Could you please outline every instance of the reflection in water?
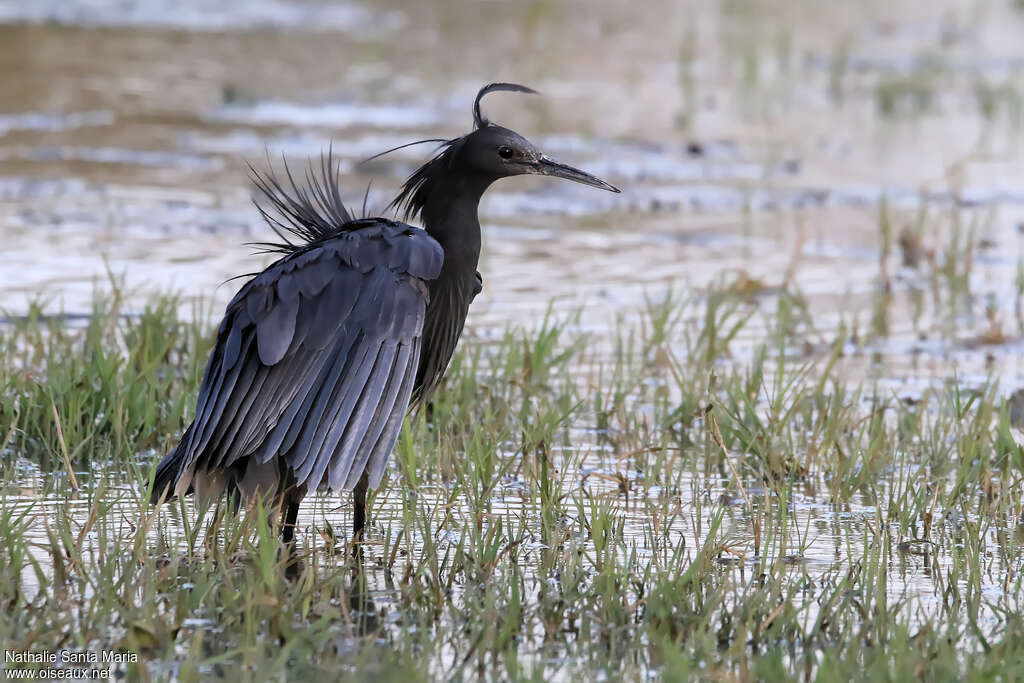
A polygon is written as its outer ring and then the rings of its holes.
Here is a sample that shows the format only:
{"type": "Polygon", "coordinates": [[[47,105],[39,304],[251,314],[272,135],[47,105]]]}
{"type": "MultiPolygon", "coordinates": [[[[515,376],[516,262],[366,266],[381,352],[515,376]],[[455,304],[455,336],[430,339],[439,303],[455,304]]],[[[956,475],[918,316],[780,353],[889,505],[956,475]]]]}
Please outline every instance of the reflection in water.
{"type": "Polygon", "coordinates": [[[363,564],[364,560],[360,559],[352,571],[351,584],[348,597],[349,612],[352,618],[353,628],[355,635],[362,637],[370,636],[376,633],[380,627],[378,609],[372,595],[363,564]]]}

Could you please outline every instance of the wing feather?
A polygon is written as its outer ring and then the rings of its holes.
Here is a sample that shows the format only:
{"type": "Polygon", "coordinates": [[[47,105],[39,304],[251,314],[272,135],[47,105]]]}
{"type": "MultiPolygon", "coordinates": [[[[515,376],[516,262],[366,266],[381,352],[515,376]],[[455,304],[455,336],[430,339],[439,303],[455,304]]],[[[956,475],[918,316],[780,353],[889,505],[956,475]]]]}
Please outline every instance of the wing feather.
{"type": "MultiPolygon", "coordinates": [[[[349,448],[351,453],[345,453],[340,459],[349,461],[348,467],[339,468],[337,480],[341,488],[353,488],[364,471],[372,453],[381,439],[389,422],[393,416],[394,408],[409,367],[409,361],[412,351],[411,344],[400,344],[388,377],[385,392],[376,405],[372,419],[362,439],[357,443],[348,439],[348,433],[342,444],[342,448],[349,448]]],[[[400,410],[398,415],[404,415],[404,410],[400,410]]]]}
{"type": "Polygon", "coordinates": [[[322,391],[305,423],[302,434],[287,456],[289,463],[301,456],[305,461],[300,469],[293,466],[297,480],[318,485],[327,466],[330,453],[321,449],[335,420],[347,421],[374,366],[379,347],[362,338],[356,346],[346,365],[346,372],[340,374],[330,391],[322,391]]]}
{"type": "Polygon", "coordinates": [[[416,382],[421,343],[418,338],[412,341],[412,351],[409,362],[404,374],[400,388],[395,400],[395,407],[387,417],[387,421],[381,434],[371,452],[364,469],[368,476],[368,484],[371,489],[377,489],[383,477],[389,457],[400,434],[406,411],[405,407],[409,405],[416,382]],[[403,410],[397,410],[400,405],[403,410]]]}
{"type": "Polygon", "coordinates": [[[389,342],[382,347],[369,378],[360,395],[358,403],[349,420],[343,425],[336,422],[323,446],[323,451],[330,454],[327,475],[328,486],[333,489],[340,489],[346,478],[348,472],[357,456],[355,449],[362,441],[363,437],[371,427],[373,417],[384,396],[397,353],[397,343],[389,342]]]}
{"type": "Polygon", "coordinates": [[[277,454],[291,451],[305,423],[306,417],[318,395],[325,390],[325,386],[330,387],[325,391],[331,391],[344,367],[346,357],[356,340],[355,335],[349,334],[336,344],[335,348],[330,350],[329,356],[318,369],[315,379],[302,388],[296,398],[287,408],[268,439],[264,443],[257,455],[259,462],[265,462],[277,454]]]}
{"type": "MultiPolygon", "coordinates": [[[[243,364],[237,363],[232,367],[217,372],[216,379],[213,389],[206,394],[206,400],[197,406],[196,416],[191,433],[188,447],[190,451],[197,452],[205,448],[213,427],[220,419],[226,405],[236,390],[239,378],[245,371],[243,364]]],[[[252,337],[247,335],[243,343],[245,350],[251,345],[252,337]]],[[[248,391],[248,383],[246,381],[238,390],[240,394],[248,391]]],[[[215,363],[214,372],[218,369],[215,363]]]]}
{"type": "Polygon", "coordinates": [[[296,324],[298,309],[298,301],[288,301],[278,298],[278,300],[263,319],[257,322],[257,337],[260,362],[267,366],[272,366],[281,361],[285,354],[291,346],[296,324]]]}
{"type": "Polygon", "coordinates": [[[294,380],[302,377],[297,370],[297,357],[293,355],[275,367],[264,366],[259,368],[250,389],[238,403],[229,403],[210,442],[210,447],[220,455],[214,464],[219,467],[229,466],[252,450],[253,440],[261,441],[266,437],[265,427],[262,435],[259,430],[267,418],[281,416],[282,391],[296,390],[298,386],[294,380]]]}

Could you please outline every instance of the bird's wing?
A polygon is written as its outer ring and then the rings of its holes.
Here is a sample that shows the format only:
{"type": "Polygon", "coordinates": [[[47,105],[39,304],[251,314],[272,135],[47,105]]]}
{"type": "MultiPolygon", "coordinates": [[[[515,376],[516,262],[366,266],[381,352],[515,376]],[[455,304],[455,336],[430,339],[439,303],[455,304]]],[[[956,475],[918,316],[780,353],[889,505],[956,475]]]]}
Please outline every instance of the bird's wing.
{"type": "Polygon", "coordinates": [[[352,488],[366,470],[373,488],[379,484],[408,406],[417,371],[429,282],[438,276],[444,256],[440,245],[424,231],[376,218],[298,254],[282,259],[246,284],[229,305],[201,385],[195,419],[178,448],[179,473],[193,466],[219,472],[248,457],[260,464],[281,456],[291,468],[298,483],[310,490],[325,484],[334,490],[352,488]]]}

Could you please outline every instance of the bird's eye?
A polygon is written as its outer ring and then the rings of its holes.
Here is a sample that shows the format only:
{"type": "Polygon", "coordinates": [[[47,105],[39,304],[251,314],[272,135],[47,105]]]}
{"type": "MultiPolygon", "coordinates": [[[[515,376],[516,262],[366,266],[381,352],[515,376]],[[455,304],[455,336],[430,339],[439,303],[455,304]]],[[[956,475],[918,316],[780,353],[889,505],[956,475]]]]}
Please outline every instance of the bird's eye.
{"type": "Polygon", "coordinates": [[[503,146],[498,149],[499,156],[503,159],[511,159],[514,155],[514,151],[511,147],[507,146],[503,146]]]}

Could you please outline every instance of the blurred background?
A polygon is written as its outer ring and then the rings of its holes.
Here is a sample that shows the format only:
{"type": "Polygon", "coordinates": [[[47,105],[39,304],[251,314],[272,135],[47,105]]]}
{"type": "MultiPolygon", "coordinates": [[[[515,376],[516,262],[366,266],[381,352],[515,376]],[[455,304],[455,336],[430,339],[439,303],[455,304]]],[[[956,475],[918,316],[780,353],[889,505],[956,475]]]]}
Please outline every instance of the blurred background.
{"type": "Polygon", "coordinates": [[[508,80],[536,87],[543,97],[496,94],[485,102],[486,115],[538,142],[546,151],[624,188],[617,196],[566,183],[526,178],[503,180],[484,198],[484,290],[471,315],[473,334],[536,318],[548,308],[583,309],[582,326],[606,330],[670,288],[698,294],[713,286],[747,294],[752,305],[770,312],[780,292],[800,293],[809,354],[846,329],[869,365],[906,387],[939,374],[1000,372],[1019,380],[1024,200],[1021,131],[1024,114],[1024,5],[1020,0],[932,2],[897,0],[839,3],[722,0],[705,2],[590,0],[355,2],[304,0],[0,0],[0,308],[21,316],[38,297],[71,316],[87,313],[94,288],[122,278],[136,309],[154,292],[181,291],[183,309],[218,312],[239,285],[223,281],[269,262],[244,245],[267,234],[252,205],[246,162],[262,167],[283,155],[300,163],[331,146],[342,161],[343,192],[358,207],[370,178],[369,211],[384,208],[405,176],[430,155],[430,146],[412,147],[359,167],[357,162],[388,147],[424,137],[454,137],[469,130],[471,98],[486,81],[508,80]]]}

